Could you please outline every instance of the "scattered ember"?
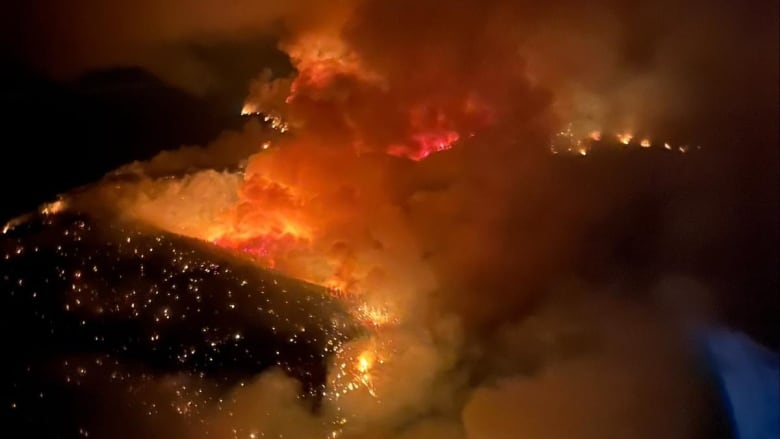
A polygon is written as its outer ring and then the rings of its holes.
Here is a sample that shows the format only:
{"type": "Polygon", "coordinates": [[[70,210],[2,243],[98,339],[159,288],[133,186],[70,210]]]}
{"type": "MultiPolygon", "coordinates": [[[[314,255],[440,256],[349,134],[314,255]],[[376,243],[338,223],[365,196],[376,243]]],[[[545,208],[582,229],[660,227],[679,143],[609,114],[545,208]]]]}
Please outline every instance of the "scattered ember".
{"type": "MultiPolygon", "coordinates": [[[[32,349],[48,354],[30,356],[24,360],[9,359],[11,374],[7,379],[11,387],[3,403],[23,419],[30,419],[53,398],[68,398],[78,387],[89,394],[105,387],[124,388],[126,392],[139,395],[131,409],[153,417],[174,412],[195,425],[205,422],[202,407],[220,405],[219,393],[275,365],[305,384],[302,397],[316,400],[324,394],[327,359],[357,332],[357,323],[326,289],[282,276],[205,243],[116,220],[97,219],[89,215],[70,212],[56,202],[18,222],[8,225],[0,238],[0,265],[4,318],[8,329],[25,336],[8,338],[11,348],[20,352],[32,349]],[[170,374],[171,393],[159,401],[148,399],[144,390],[150,381],[170,374]],[[54,368],[62,381],[47,384],[38,377],[54,368]]],[[[64,417],[57,422],[68,423],[70,418],[89,423],[91,414],[56,410],[64,417]]]]}

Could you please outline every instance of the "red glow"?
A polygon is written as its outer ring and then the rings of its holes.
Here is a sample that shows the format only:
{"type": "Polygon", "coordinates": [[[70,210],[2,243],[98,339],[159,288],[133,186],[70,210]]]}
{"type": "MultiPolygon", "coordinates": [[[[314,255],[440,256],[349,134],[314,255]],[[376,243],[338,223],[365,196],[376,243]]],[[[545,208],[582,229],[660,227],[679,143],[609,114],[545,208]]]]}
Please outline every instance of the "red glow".
{"type": "Polygon", "coordinates": [[[215,245],[249,254],[265,261],[272,269],[275,265],[274,256],[286,248],[292,247],[302,240],[290,233],[269,233],[245,238],[241,238],[225,235],[213,241],[215,245]]]}
{"type": "Polygon", "coordinates": [[[441,131],[443,132],[417,134],[412,136],[413,146],[401,144],[391,145],[388,149],[388,154],[395,156],[408,158],[415,161],[419,161],[427,157],[433,153],[447,150],[452,148],[453,144],[459,139],[459,134],[454,131],[441,131]]]}

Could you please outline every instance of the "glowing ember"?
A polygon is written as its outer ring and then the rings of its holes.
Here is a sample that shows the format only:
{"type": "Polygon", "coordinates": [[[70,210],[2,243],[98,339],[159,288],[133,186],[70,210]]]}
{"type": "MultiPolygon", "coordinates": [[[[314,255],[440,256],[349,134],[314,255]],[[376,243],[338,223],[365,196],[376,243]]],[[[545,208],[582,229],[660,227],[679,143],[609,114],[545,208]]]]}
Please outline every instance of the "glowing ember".
{"type": "Polygon", "coordinates": [[[58,213],[62,211],[67,208],[67,204],[65,200],[61,199],[44,205],[40,208],[40,212],[46,215],[53,215],[58,213]]]}
{"type": "Polygon", "coordinates": [[[629,133],[620,133],[622,134],[617,134],[616,136],[619,142],[625,145],[628,145],[631,141],[633,139],[633,135],[629,133]]]}
{"type": "Polygon", "coordinates": [[[357,313],[360,319],[367,325],[376,328],[387,324],[393,321],[393,318],[388,309],[383,307],[371,306],[367,304],[363,304],[358,307],[357,313]]]}
{"type": "Polygon", "coordinates": [[[260,113],[256,106],[252,104],[248,103],[246,103],[242,108],[240,113],[242,116],[259,115],[260,113]]]}
{"type": "MultiPolygon", "coordinates": [[[[110,374],[108,382],[132,384],[138,378],[121,371],[120,360],[150,351],[158,351],[157,363],[182,370],[182,376],[197,377],[200,372],[212,372],[216,366],[235,367],[249,375],[267,366],[263,358],[275,358],[276,364],[293,374],[318,357],[322,358],[339,349],[349,330],[338,321],[349,322],[352,318],[324,290],[242,262],[199,242],[167,233],[147,231],[132,224],[114,221],[107,226],[98,224],[89,216],[65,212],[57,214],[39,214],[16,226],[0,239],[0,269],[15,276],[0,278],[0,285],[13,296],[19,297],[19,312],[37,313],[38,306],[65,311],[62,315],[47,315],[45,337],[64,340],[88,352],[99,347],[108,353],[90,368],[80,364],[66,365],[66,382],[78,385],[89,372],[110,374]],[[123,322],[138,322],[132,337],[123,328],[123,322]],[[45,287],[53,294],[36,297],[45,287]],[[279,352],[293,345],[300,351],[279,352]],[[34,299],[28,305],[21,301],[26,298],[34,299]]],[[[187,391],[176,411],[181,415],[191,415],[202,397],[187,391]]],[[[310,382],[309,392],[316,393],[319,383],[310,382]]]]}
{"type": "Polygon", "coordinates": [[[286,133],[289,129],[289,125],[278,115],[274,114],[264,115],[264,121],[269,123],[272,128],[282,133],[286,133]]]}
{"type": "Polygon", "coordinates": [[[378,397],[374,382],[375,380],[376,366],[385,364],[379,352],[377,339],[373,337],[357,345],[349,346],[345,349],[338,352],[337,363],[332,379],[329,385],[330,392],[325,395],[335,401],[350,393],[364,389],[374,398],[378,397]]]}
{"type": "MultiPolygon", "coordinates": [[[[573,128],[573,124],[568,124],[566,128],[556,133],[554,136],[550,146],[550,152],[554,154],[565,153],[572,155],[586,156],[595,151],[607,150],[616,145],[637,145],[643,148],[651,148],[653,144],[650,138],[643,138],[637,143],[632,143],[634,136],[627,131],[609,135],[605,140],[603,137],[603,132],[599,130],[594,130],[587,133],[584,137],[580,137],[573,128]],[[616,139],[611,142],[607,139],[616,139]]],[[[688,152],[691,149],[686,145],[674,147],[669,142],[664,142],[663,146],[666,150],[675,151],[683,154],[688,152]]],[[[695,149],[702,149],[698,147],[695,149]]]]}
{"type": "Polygon", "coordinates": [[[368,351],[364,351],[358,356],[355,368],[359,381],[368,391],[372,396],[376,397],[376,395],[372,380],[371,371],[374,365],[375,359],[375,353],[368,351]]]}

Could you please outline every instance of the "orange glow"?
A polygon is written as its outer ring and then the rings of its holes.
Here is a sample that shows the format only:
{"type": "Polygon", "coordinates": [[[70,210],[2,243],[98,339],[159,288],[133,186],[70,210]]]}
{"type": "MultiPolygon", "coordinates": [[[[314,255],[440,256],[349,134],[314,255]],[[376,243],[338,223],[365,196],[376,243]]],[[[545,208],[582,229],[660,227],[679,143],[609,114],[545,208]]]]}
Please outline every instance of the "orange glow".
{"type": "Polygon", "coordinates": [[[414,146],[410,146],[399,144],[391,145],[388,149],[388,153],[393,156],[406,157],[415,161],[419,161],[427,157],[433,153],[447,150],[452,148],[453,144],[459,140],[459,133],[452,131],[446,131],[438,133],[429,133],[417,134],[412,136],[414,146]]]}
{"type": "Polygon", "coordinates": [[[374,366],[376,359],[376,354],[371,350],[364,351],[357,357],[355,365],[356,377],[360,383],[365,387],[372,396],[376,397],[371,371],[374,366]]]}
{"type": "Polygon", "coordinates": [[[644,148],[648,148],[652,146],[652,144],[650,140],[646,138],[644,139],[642,139],[640,143],[640,146],[644,148]]]}
{"type": "Polygon", "coordinates": [[[367,325],[376,328],[390,323],[393,319],[391,314],[388,309],[375,306],[371,306],[367,304],[363,304],[357,309],[358,317],[367,325]]]}
{"type": "Polygon", "coordinates": [[[601,132],[599,131],[593,131],[589,133],[589,138],[594,141],[600,141],[602,136],[601,132]]]}
{"type": "Polygon", "coordinates": [[[254,140],[261,151],[249,158],[244,172],[232,174],[232,187],[216,188],[226,176],[218,175],[199,184],[163,183],[164,189],[152,187],[150,199],[159,203],[147,203],[140,217],[181,234],[204,240],[225,248],[251,255],[257,262],[299,279],[327,287],[334,295],[350,300],[353,312],[367,327],[376,328],[396,321],[386,308],[364,305],[357,297],[365,293],[402,294],[417,282],[428,284],[428,274],[417,276],[425,268],[416,262],[419,252],[395,201],[388,198],[389,172],[395,172],[396,160],[377,161],[380,153],[417,161],[451,148],[493,123],[499,116],[514,109],[515,99],[505,102],[504,93],[491,82],[445,88],[436,93],[439,66],[416,79],[392,70],[379,74],[337,35],[304,35],[283,43],[297,74],[288,78],[262,77],[240,112],[245,115],[261,114],[267,124],[281,133],[292,131],[291,135],[274,137],[273,149],[266,139],[254,140]],[[183,222],[176,209],[168,209],[171,203],[193,212],[183,222]],[[196,203],[180,196],[184,190],[196,203]]]}
{"type": "Polygon", "coordinates": [[[245,103],[241,110],[241,114],[242,116],[246,116],[255,114],[259,114],[257,107],[250,103],[245,103]]]}
{"type": "Polygon", "coordinates": [[[40,212],[47,215],[53,215],[67,208],[67,203],[63,200],[58,200],[53,202],[46,204],[40,208],[40,212]]]}
{"type": "MultiPolygon", "coordinates": [[[[268,267],[276,267],[281,259],[291,252],[304,250],[313,240],[314,230],[311,220],[302,211],[308,199],[299,190],[285,183],[250,173],[241,186],[238,202],[211,221],[199,228],[195,227],[187,230],[187,235],[214,243],[219,246],[251,255],[268,267]]],[[[270,143],[266,142],[260,145],[262,149],[270,148],[270,143]]],[[[272,150],[263,154],[273,154],[272,150]]]]}
{"type": "Polygon", "coordinates": [[[356,370],[361,374],[366,374],[372,367],[374,363],[375,357],[374,353],[369,350],[363,352],[358,356],[356,364],[356,370]]]}
{"type": "Polygon", "coordinates": [[[336,146],[320,147],[315,139],[296,138],[283,141],[251,157],[239,184],[237,199],[226,202],[226,208],[198,227],[193,227],[186,231],[189,236],[209,241],[219,246],[250,255],[260,264],[273,268],[290,276],[327,287],[334,296],[349,297],[369,291],[377,272],[384,269],[384,253],[377,254],[375,238],[365,232],[385,218],[374,204],[383,200],[377,192],[381,190],[380,178],[360,157],[335,150],[336,146]]]}
{"type": "Polygon", "coordinates": [[[625,145],[628,145],[631,141],[633,139],[633,135],[629,133],[621,133],[616,136],[619,142],[625,145]]]}

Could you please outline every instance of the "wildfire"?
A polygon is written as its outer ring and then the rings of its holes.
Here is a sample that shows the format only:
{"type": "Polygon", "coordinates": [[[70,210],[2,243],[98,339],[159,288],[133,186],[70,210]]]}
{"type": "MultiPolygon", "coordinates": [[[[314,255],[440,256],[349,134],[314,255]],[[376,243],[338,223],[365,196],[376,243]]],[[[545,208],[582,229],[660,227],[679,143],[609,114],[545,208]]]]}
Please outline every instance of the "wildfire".
{"type": "Polygon", "coordinates": [[[633,135],[629,133],[620,133],[616,135],[616,136],[619,142],[625,145],[628,145],[631,141],[633,139],[633,135]]]}
{"type": "MultiPolygon", "coordinates": [[[[212,358],[232,358],[262,348],[274,349],[278,365],[284,364],[279,352],[287,348],[328,371],[289,367],[317,377],[315,415],[359,418],[364,413],[339,409],[374,402],[401,407],[375,424],[360,424],[360,434],[423,436],[405,416],[465,414],[456,404],[439,404],[450,395],[462,403],[472,396],[456,386],[439,389],[439,381],[473,384],[513,367],[474,349],[476,340],[468,329],[504,317],[525,317],[517,306],[535,302],[536,296],[484,297],[473,310],[470,290],[488,290],[512,271],[506,255],[523,243],[529,255],[517,261],[554,266],[534,256],[556,255],[588,229],[556,230],[567,218],[553,215],[529,233],[521,225],[537,211],[596,217],[627,190],[591,199],[574,199],[569,190],[575,180],[547,174],[576,167],[554,166],[522,149],[546,134],[559,109],[552,100],[571,94],[573,108],[588,107],[587,127],[566,126],[554,135],[550,151],[583,159],[607,148],[626,152],[624,156],[688,153],[689,146],[664,142],[661,133],[649,133],[632,117],[613,118],[611,106],[589,100],[585,82],[566,84],[555,65],[534,57],[534,45],[517,44],[538,39],[513,21],[523,10],[504,9],[510,2],[479,8],[457,2],[448,6],[407,4],[376,8],[384,2],[359,2],[342,27],[319,29],[322,10],[306,10],[305,19],[287,16],[301,8],[273,8],[266,15],[284,31],[277,40],[292,64],[295,76],[262,75],[240,109],[251,143],[239,132],[226,148],[190,148],[176,172],[157,171],[155,166],[106,184],[106,198],[121,216],[166,232],[142,241],[143,232],[117,230],[120,239],[97,254],[99,266],[85,250],[72,272],[56,268],[49,278],[67,280],[74,301],[65,309],[82,309],[92,295],[99,311],[126,316],[133,326],[147,313],[153,330],[146,338],[154,356],[174,356],[175,361],[211,368],[212,358]],[[196,331],[195,342],[157,350],[179,326],[196,331]],[[337,303],[341,315],[321,318],[307,303],[337,303]],[[466,146],[476,134],[485,137],[486,150],[448,151],[466,146]],[[113,286],[125,265],[137,271],[132,281],[113,286]],[[245,272],[262,271],[262,277],[248,276],[219,259],[239,260],[245,272]],[[432,401],[410,402],[398,397],[410,389],[432,401]],[[624,124],[612,127],[598,125],[600,114],[624,124]],[[259,318],[270,325],[260,336],[252,332],[259,318]],[[107,312],[99,293],[120,304],[107,312]],[[233,321],[244,314],[252,324],[236,328],[233,321]],[[472,359],[494,366],[473,371],[472,359]],[[213,258],[198,257],[200,247],[214,252],[213,258]],[[451,311],[453,323],[433,321],[451,311]],[[302,350],[310,340],[318,344],[312,354],[302,350]],[[318,301],[306,290],[311,286],[323,299],[318,301]],[[525,187],[534,195],[523,205],[525,187]],[[214,244],[216,249],[176,234],[214,244]],[[546,85],[544,72],[556,73],[546,85]],[[301,289],[286,286],[293,278],[301,289]]],[[[188,392],[181,391],[174,407],[177,414],[190,417],[199,410],[188,392]]],[[[620,82],[611,94],[622,105],[640,101],[623,97],[635,82],[620,82]]],[[[515,341],[486,335],[490,347],[512,347],[515,341]]],[[[65,203],[55,202],[40,209],[45,216],[61,212],[65,203]]],[[[60,239],[77,247],[82,235],[67,230],[60,239]]],[[[513,338],[516,326],[526,340],[524,321],[518,320],[506,328],[513,338]]],[[[613,64],[606,56],[593,79],[600,84],[603,70],[613,64]]],[[[256,413],[234,418],[254,418],[265,406],[247,403],[256,413]]],[[[355,1],[327,7],[353,9],[355,1]]],[[[557,273],[552,271],[531,279],[543,281],[557,273]]],[[[604,45],[598,38],[582,47],[604,45]]],[[[273,404],[293,406],[279,397],[273,404]]],[[[258,435],[278,436],[270,429],[258,435]]],[[[532,275],[536,266],[525,264],[532,275]]]]}
{"type": "Polygon", "coordinates": [[[377,368],[384,364],[384,355],[380,351],[378,340],[373,336],[368,342],[343,350],[338,354],[339,362],[329,386],[331,391],[325,395],[336,401],[350,393],[363,389],[372,397],[379,398],[375,384],[377,368]]]}
{"type": "Polygon", "coordinates": [[[282,133],[289,131],[289,126],[287,122],[283,120],[281,116],[271,113],[273,114],[264,115],[263,119],[274,129],[282,133]]]}
{"type": "Polygon", "coordinates": [[[256,105],[249,103],[245,103],[242,108],[240,113],[242,116],[259,115],[261,114],[256,105]]]}
{"type": "MultiPolygon", "coordinates": [[[[346,404],[354,401],[339,400],[349,394],[359,402],[367,394],[379,400],[387,389],[381,385],[390,380],[391,368],[382,366],[398,361],[403,343],[397,343],[399,330],[409,323],[388,296],[404,294],[404,283],[392,278],[413,271],[419,249],[392,253],[392,247],[410,231],[394,224],[393,211],[385,211],[386,195],[381,168],[366,167],[367,160],[383,153],[417,162],[452,148],[504,114],[499,94],[471,90],[454,90],[451,96],[445,93],[427,95],[424,82],[397,94],[391,77],[378,74],[339,39],[310,41],[304,39],[287,48],[298,75],[293,78],[271,79],[255,88],[267,95],[248,98],[240,114],[257,117],[279,132],[293,135],[275,137],[273,149],[268,139],[253,139],[259,147],[242,172],[233,173],[225,202],[215,203],[205,202],[213,185],[193,186],[193,198],[199,202],[195,215],[180,215],[181,211],[161,223],[168,229],[252,256],[256,262],[290,276],[326,287],[332,296],[340,300],[361,324],[364,338],[328,347],[335,359],[330,368],[324,395],[331,401],[346,404]],[[182,217],[201,216],[205,219],[189,227],[181,227],[182,217]],[[384,287],[380,295],[373,288],[377,285],[384,287]],[[399,268],[391,265],[413,261],[399,268]]],[[[596,130],[575,131],[570,124],[556,135],[555,153],[563,151],[585,157],[609,142],[637,146],[633,133],[596,130]]],[[[179,193],[190,188],[172,187],[147,196],[164,200],[144,210],[146,217],[167,213],[167,202],[191,204],[179,193]]],[[[641,139],[639,146],[650,147],[650,139],[641,139]]]]}
{"type": "Polygon", "coordinates": [[[376,397],[376,395],[372,380],[371,370],[373,367],[376,360],[376,354],[369,350],[368,350],[361,353],[358,357],[355,366],[356,375],[361,384],[365,387],[372,396],[376,397]]]}
{"type": "Polygon", "coordinates": [[[276,265],[274,255],[278,249],[295,245],[303,240],[293,233],[285,232],[278,232],[258,235],[243,239],[233,236],[225,235],[212,241],[215,244],[221,247],[233,249],[261,258],[265,258],[269,268],[275,268],[276,265]]]}
{"type": "Polygon", "coordinates": [[[391,145],[388,149],[388,153],[394,156],[405,157],[418,162],[436,152],[444,151],[452,148],[454,143],[458,141],[460,136],[457,132],[451,131],[438,133],[429,133],[417,134],[412,137],[415,146],[411,147],[404,145],[391,145]]]}
{"type": "MultiPolygon", "coordinates": [[[[362,151],[381,152],[419,162],[435,153],[451,149],[461,138],[461,132],[471,133],[492,121],[494,110],[480,95],[466,90],[457,92],[452,99],[425,95],[425,89],[418,95],[389,94],[388,78],[374,71],[338,36],[304,35],[284,45],[298,74],[294,77],[273,79],[269,73],[256,81],[241,111],[241,115],[257,115],[279,132],[295,131],[303,136],[285,139],[282,147],[251,157],[239,189],[239,198],[233,206],[225,209],[201,230],[190,230],[188,235],[209,241],[219,246],[252,255],[263,264],[295,277],[325,286],[337,297],[347,298],[364,292],[364,281],[377,271],[374,256],[376,240],[354,236],[355,218],[360,223],[378,208],[368,194],[376,183],[376,177],[362,175],[367,171],[348,165],[362,151]],[[381,103],[378,110],[385,113],[362,112],[362,107],[381,103]],[[392,131],[376,123],[384,115],[392,131]]],[[[388,310],[378,306],[360,305],[356,302],[354,314],[369,327],[375,328],[395,321],[388,310]]]]}
{"type": "MultiPolygon", "coordinates": [[[[653,143],[649,137],[642,138],[637,142],[634,141],[634,135],[629,131],[624,131],[609,135],[608,139],[615,139],[616,141],[610,142],[604,138],[602,130],[592,130],[583,136],[572,127],[572,124],[568,124],[564,129],[555,134],[550,146],[550,150],[553,154],[566,153],[581,156],[587,156],[593,151],[606,149],[617,144],[626,146],[637,145],[645,150],[652,147],[653,143]]],[[[669,151],[674,151],[683,154],[687,153],[691,148],[687,145],[682,145],[675,147],[669,142],[662,142],[663,148],[669,151]]],[[[695,149],[702,149],[698,145],[695,149]]]]}
{"type": "Polygon", "coordinates": [[[394,321],[394,318],[388,309],[389,308],[369,305],[364,303],[358,307],[357,312],[358,317],[368,326],[376,328],[383,326],[394,321]]]}
{"type": "Polygon", "coordinates": [[[67,208],[67,202],[62,199],[49,203],[45,204],[40,208],[40,212],[46,215],[54,215],[58,213],[67,208]]]}

